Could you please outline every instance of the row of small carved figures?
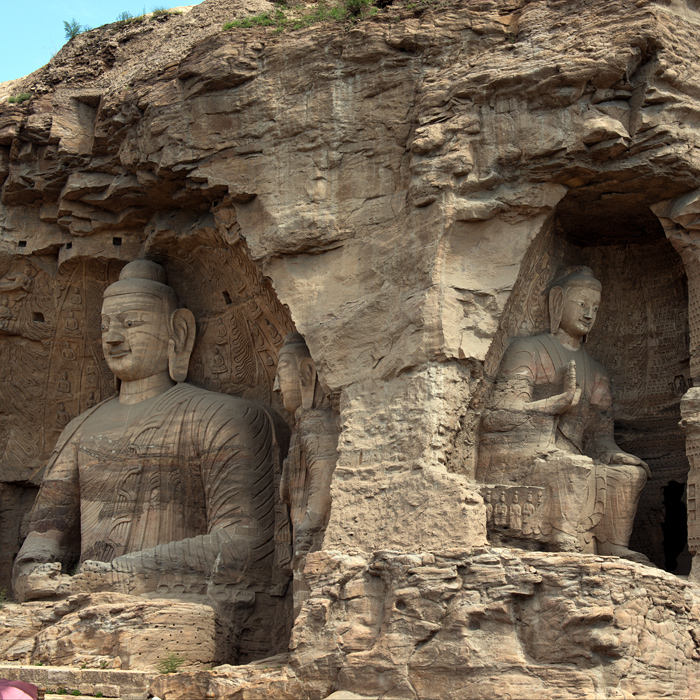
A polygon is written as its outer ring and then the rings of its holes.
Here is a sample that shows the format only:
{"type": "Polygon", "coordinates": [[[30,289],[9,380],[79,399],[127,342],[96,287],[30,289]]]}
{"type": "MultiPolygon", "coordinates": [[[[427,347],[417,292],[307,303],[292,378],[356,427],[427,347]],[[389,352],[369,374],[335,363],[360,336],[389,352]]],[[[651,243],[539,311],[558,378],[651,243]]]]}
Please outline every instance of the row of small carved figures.
{"type": "Polygon", "coordinates": [[[494,527],[505,528],[530,534],[538,529],[536,522],[536,512],[541,509],[543,497],[541,492],[537,494],[537,501],[535,505],[532,491],[528,492],[525,503],[521,504],[517,493],[513,494],[510,505],[506,501],[506,492],[501,492],[496,505],[492,503],[491,494],[487,493],[484,497],[487,514],[487,524],[494,527]]]}

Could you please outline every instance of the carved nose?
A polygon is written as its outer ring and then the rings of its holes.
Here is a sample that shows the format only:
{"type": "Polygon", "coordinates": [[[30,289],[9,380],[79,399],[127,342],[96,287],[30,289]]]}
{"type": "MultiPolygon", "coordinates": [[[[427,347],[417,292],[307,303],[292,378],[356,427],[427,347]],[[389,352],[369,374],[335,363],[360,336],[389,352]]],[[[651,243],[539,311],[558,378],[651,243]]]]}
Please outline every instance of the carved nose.
{"type": "Polygon", "coordinates": [[[124,338],[121,334],[119,334],[112,330],[110,330],[105,337],[104,340],[107,344],[111,345],[115,345],[119,344],[123,342],[124,338]]]}
{"type": "Polygon", "coordinates": [[[279,378],[276,374],[275,377],[273,385],[273,390],[274,392],[278,392],[280,391],[280,387],[279,378]]]}

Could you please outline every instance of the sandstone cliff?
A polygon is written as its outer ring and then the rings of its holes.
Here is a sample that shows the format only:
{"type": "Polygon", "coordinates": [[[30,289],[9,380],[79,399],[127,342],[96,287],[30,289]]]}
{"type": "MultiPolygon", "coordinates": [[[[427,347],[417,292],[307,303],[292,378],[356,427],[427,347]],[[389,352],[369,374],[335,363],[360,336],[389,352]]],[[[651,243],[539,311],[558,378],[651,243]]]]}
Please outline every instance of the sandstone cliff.
{"type": "MultiPolygon", "coordinates": [[[[124,262],[146,253],[160,260],[178,281],[178,291],[201,319],[200,342],[190,373],[193,382],[279,405],[271,392],[277,350],[285,333],[295,328],[304,335],[342,425],[325,549],[366,558],[379,549],[431,553],[485,545],[484,505],[473,481],[479,410],[508,338],[543,327],[542,294],[555,266],[570,259],[592,265],[610,291],[590,351],[614,374],[619,443],[649,462],[653,475],[642,496],[633,542],[662,567],[689,571],[682,531],[664,515],[683,504],[668,488],[687,481],[688,463],[678,422],[680,396],[700,374],[695,191],[699,187],[700,13],[692,0],[501,0],[393,4],[371,17],[278,33],[272,28],[222,30],[224,21],[274,9],[271,3],[208,0],[184,14],[130,26],[100,28],[73,40],[41,71],[0,87],[0,97],[31,91],[32,100],[0,110],[0,296],[8,288],[3,342],[0,501],[3,517],[13,509],[3,548],[9,560],[21,536],[19,521],[62,424],[112,390],[93,337],[77,332],[96,318],[101,290],[124,262]],[[213,372],[217,333],[225,334],[227,373],[213,372]],[[15,303],[24,273],[31,292],[15,303]],[[664,541],[681,543],[669,556],[664,541]]],[[[637,668],[642,696],[693,696],[688,681],[697,673],[697,603],[687,604],[693,621],[677,618],[634,627],[634,635],[682,635],[684,653],[649,662],[675,671],[669,688],[637,668]]],[[[359,683],[351,667],[335,658],[333,687],[312,685],[315,698],[338,688],[391,697],[451,697],[415,680],[424,672],[412,660],[388,687],[359,683]]],[[[636,692],[602,671],[572,681],[542,673],[538,693],[574,697],[569,681],[596,697],[632,697],[636,692]]],[[[447,613],[436,609],[421,634],[386,631],[426,663],[447,613]]],[[[397,661],[363,652],[367,631],[347,647],[379,672],[397,661]]],[[[558,603],[526,603],[518,616],[505,604],[500,613],[514,625],[558,603]]],[[[521,641],[518,653],[504,661],[520,669],[529,665],[534,640],[521,641]]],[[[607,668],[607,650],[559,663],[607,668]]],[[[311,608],[299,619],[295,636],[320,633],[311,608]]],[[[329,611],[337,603],[332,581],[316,596],[329,611]]],[[[677,581],[674,595],[685,595],[686,583],[677,581]]],[[[466,685],[449,690],[463,698],[466,685]]]]}

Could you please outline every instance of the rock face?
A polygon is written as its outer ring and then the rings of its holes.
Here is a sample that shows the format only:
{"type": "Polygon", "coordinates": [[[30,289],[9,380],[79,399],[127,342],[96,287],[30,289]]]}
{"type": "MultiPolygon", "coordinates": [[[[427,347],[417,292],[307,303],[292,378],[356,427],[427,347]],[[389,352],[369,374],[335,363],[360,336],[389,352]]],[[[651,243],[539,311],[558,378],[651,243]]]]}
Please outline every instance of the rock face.
{"type": "Polygon", "coordinates": [[[699,597],[697,589],[670,574],[614,558],[490,549],[470,553],[415,554],[377,553],[369,559],[322,553],[310,555],[306,573],[314,589],[291,638],[292,665],[302,686],[314,689],[316,697],[325,697],[333,689],[347,689],[369,697],[424,698],[520,698],[563,697],[694,697],[700,689],[694,666],[700,656],[699,597]]]}
{"type": "Polygon", "coordinates": [[[112,593],[73,595],[58,605],[51,602],[34,602],[21,605],[9,604],[0,611],[0,628],[2,632],[2,657],[7,660],[29,664],[59,665],[86,668],[102,668],[157,671],[172,654],[182,660],[181,667],[187,670],[210,667],[216,659],[214,610],[210,606],[169,600],[148,600],[112,593]]]}
{"type": "MultiPolygon", "coordinates": [[[[688,452],[679,423],[681,399],[700,378],[700,255],[696,240],[700,170],[698,143],[698,10],[691,0],[489,0],[415,7],[397,2],[368,19],[277,34],[272,28],[221,31],[222,22],[247,13],[243,3],[207,0],[183,16],[98,29],[72,40],[44,70],[0,88],[0,97],[33,90],[34,99],[0,110],[0,470],[2,519],[11,513],[13,526],[0,532],[1,555],[9,562],[22,544],[22,522],[60,429],[92,402],[109,397],[113,384],[99,354],[97,300],[125,262],[145,255],[162,262],[176,291],[200,322],[188,380],[193,385],[258,401],[286,415],[273,388],[278,352],[290,331],[303,334],[340,433],[323,549],[308,572],[317,582],[294,627],[292,665],[271,673],[246,667],[225,691],[253,698],[272,682],[320,698],[337,690],[390,697],[434,697],[430,684],[439,682],[443,697],[497,697],[496,673],[504,673],[513,696],[697,696],[697,604],[694,583],[620,560],[540,552],[487,550],[486,509],[475,478],[481,417],[506,347],[513,338],[547,330],[547,287],[560,265],[590,265],[606,292],[586,351],[612,375],[616,443],[648,464],[652,473],[641,494],[630,543],[663,569],[699,580],[690,560],[700,546],[695,394],[683,403],[688,452]]],[[[275,652],[246,629],[251,659],[275,652]]]]}
{"type": "Polygon", "coordinates": [[[369,558],[327,552],[311,553],[305,574],[313,589],[295,625],[287,668],[221,667],[210,673],[185,674],[158,679],[150,689],[169,698],[204,698],[208,691],[219,697],[262,698],[265,689],[277,698],[327,698],[342,690],[368,698],[415,698],[437,700],[444,698],[571,698],[696,697],[700,690],[696,668],[700,658],[699,589],[668,573],[616,558],[486,548],[469,553],[456,550],[434,554],[378,552],[369,558]]]}

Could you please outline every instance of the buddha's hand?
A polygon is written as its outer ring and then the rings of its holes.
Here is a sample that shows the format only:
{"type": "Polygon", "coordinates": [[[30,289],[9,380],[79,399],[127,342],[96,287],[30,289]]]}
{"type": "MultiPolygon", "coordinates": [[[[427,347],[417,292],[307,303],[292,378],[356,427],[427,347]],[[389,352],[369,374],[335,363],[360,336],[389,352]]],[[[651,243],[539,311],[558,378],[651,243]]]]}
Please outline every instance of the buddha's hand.
{"type": "Polygon", "coordinates": [[[58,598],[66,597],[72,593],[71,586],[71,577],[62,573],[62,565],[58,562],[49,562],[26,567],[16,581],[17,591],[21,600],[25,601],[58,598]]]}
{"type": "Polygon", "coordinates": [[[651,472],[647,463],[634,455],[620,450],[612,450],[601,453],[598,457],[598,459],[605,464],[615,465],[616,464],[624,464],[638,466],[644,469],[648,477],[651,477],[651,472]]]}
{"type": "Polygon", "coordinates": [[[526,405],[527,410],[551,415],[555,415],[564,413],[577,405],[580,400],[582,389],[576,385],[576,365],[573,359],[567,366],[565,370],[563,384],[564,391],[559,394],[532,402],[526,405]]]}

